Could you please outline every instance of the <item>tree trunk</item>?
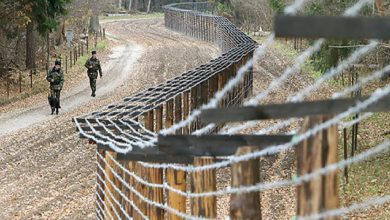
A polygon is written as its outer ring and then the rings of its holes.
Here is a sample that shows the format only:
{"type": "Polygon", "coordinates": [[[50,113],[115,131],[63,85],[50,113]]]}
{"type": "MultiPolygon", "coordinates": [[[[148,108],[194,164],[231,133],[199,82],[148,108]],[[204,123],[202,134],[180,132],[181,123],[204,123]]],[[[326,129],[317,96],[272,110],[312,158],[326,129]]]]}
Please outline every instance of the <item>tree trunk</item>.
{"type": "Polygon", "coordinates": [[[147,9],[147,13],[151,12],[150,11],[151,4],[151,0],[149,0],[148,3],[147,9]]]}
{"type": "Polygon", "coordinates": [[[47,32],[46,39],[47,46],[46,47],[47,51],[46,52],[46,73],[49,69],[50,63],[50,34],[51,33],[47,32]]]}
{"type": "MultiPolygon", "coordinates": [[[[31,68],[35,68],[36,63],[35,56],[35,41],[34,24],[35,23],[31,22],[27,25],[26,30],[26,68],[33,69],[31,68]]],[[[17,49],[18,51],[18,48],[17,49]]]]}
{"type": "Polygon", "coordinates": [[[132,5],[132,0],[129,0],[128,9],[128,11],[131,11],[132,5]]]}
{"type": "Polygon", "coordinates": [[[377,0],[375,1],[378,12],[378,13],[380,16],[384,16],[385,14],[385,9],[384,9],[382,0],[377,0]]]}
{"type": "Polygon", "coordinates": [[[121,9],[122,7],[122,1],[120,0],[118,2],[118,8],[121,9]]]}

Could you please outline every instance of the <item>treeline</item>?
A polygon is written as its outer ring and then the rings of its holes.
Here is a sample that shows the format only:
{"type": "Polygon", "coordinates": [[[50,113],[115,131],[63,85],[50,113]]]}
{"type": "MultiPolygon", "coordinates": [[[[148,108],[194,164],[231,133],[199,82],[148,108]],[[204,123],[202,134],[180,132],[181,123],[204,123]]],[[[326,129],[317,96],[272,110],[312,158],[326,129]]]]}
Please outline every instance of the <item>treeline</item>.
{"type": "Polygon", "coordinates": [[[25,69],[39,69],[46,66],[51,53],[64,45],[66,29],[70,28],[77,33],[82,32],[77,29],[82,29],[88,26],[89,19],[93,15],[98,15],[104,6],[99,4],[100,0],[2,0],[0,3],[0,34],[0,77],[5,74],[10,68],[25,69]]]}
{"type": "Polygon", "coordinates": [[[162,6],[173,3],[190,2],[206,2],[203,0],[151,0],[112,0],[114,1],[110,1],[111,5],[110,9],[111,11],[115,11],[115,9],[119,9],[123,11],[138,12],[162,12],[162,6]]]}
{"type": "Polygon", "coordinates": [[[49,49],[49,47],[45,46],[49,39],[49,33],[56,29],[59,25],[58,17],[66,14],[66,6],[71,0],[3,0],[0,4],[0,12],[3,16],[0,17],[0,65],[4,68],[10,66],[10,63],[19,68],[25,67],[28,68],[37,68],[36,59],[38,53],[44,54],[43,50],[44,48],[49,49]]]}

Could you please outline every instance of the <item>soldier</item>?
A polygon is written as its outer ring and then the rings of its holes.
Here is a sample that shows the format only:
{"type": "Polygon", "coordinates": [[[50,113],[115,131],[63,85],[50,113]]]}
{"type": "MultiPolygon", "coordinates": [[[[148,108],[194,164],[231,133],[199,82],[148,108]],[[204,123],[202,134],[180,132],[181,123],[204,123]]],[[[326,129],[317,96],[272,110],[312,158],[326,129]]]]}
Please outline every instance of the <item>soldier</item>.
{"type": "Polygon", "coordinates": [[[88,70],[87,71],[90,82],[90,86],[92,91],[91,97],[95,97],[96,87],[96,80],[98,76],[98,71],[100,75],[101,78],[102,76],[102,71],[100,63],[96,56],[96,51],[92,51],[92,57],[86,61],[85,66],[88,70]]]}
{"type": "Polygon", "coordinates": [[[60,93],[63,87],[64,79],[64,75],[62,70],[61,69],[61,61],[56,59],[55,64],[55,65],[51,71],[49,71],[46,78],[49,83],[50,81],[51,98],[56,98],[56,102],[53,103],[51,100],[52,115],[56,109],[56,114],[58,114],[58,109],[61,108],[60,103],[60,93]]]}

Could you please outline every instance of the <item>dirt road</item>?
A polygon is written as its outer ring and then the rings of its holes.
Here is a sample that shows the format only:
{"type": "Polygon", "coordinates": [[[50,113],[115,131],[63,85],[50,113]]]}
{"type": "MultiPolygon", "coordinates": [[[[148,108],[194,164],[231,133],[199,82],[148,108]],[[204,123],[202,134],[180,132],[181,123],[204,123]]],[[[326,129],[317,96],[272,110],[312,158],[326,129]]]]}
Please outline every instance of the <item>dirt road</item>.
{"type": "Polygon", "coordinates": [[[217,55],[217,50],[213,46],[170,32],[163,27],[163,19],[152,19],[119,21],[103,24],[110,36],[114,36],[112,43],[114,47],[109,60],[103,66],[104,78],[98,82],[98,97],[94,99],[90,97],[90,93],[87,80],[81,85],[62,96],[62,110],[59,116],[51,116],[45,100],[28,100],[40,103],[37,107],[26,109],[14,108],[10,114],[0,114],[0,219],[94,219],[95,200],[94,191],[95,175],[95,146],[87,145],[85,141],[80,140],[71,121],[72,117],[90,112],[110,103],[119,101],[124,97],[142,89],[149,87],[206,62],[217,55]]]}
{"type": "MultiPolygon", "coordinates": [[[[123,84],[123,82],[129,79],[134,71],[132,69],[135,63],[141,56],[143,52],[143,48],[134,42],[122,40],[123,45],[121,45],[113,48],[112,53],[109,58],[109,61],[103,65],[103,73],[107,73],[106,76],[97,82],[98,94],[100,96],[108,95],[123,84]]],[[[44,103],[34,108],[30,109],[15,111],[5,114],[0,115],[0,136],[7,134],[43,121],[49,120],[54,118],[49,111],[48,103],[44,103]]],[[[88,86],[88,81],[86,79],[83,84],[66,94],[63,94],[61,102],[62,108],[60,113],[72,111],[77,107],[85,104],[91,100],[90,94],[90,90],[88,86]]]]}

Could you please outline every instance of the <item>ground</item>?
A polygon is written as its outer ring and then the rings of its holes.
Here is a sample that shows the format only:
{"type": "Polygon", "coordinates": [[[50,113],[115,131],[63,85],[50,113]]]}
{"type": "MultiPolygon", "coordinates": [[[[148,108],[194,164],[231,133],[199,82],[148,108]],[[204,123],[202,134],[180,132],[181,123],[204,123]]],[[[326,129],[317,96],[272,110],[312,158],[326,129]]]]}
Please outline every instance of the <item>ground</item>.
{"type": "MultiPolygon", "coordinates": [[[[111,52],[102,56],[104,77],[99,80],[97,98],[90,98],[87,78],[85,72],[79,72],[68,86],[63,93],[63,108],[59,116],[51,116],[44,93],[0,108],[0,195],[0,219],[93,219],[95,208],[95,147],[80,139],[71,120],[73,117],[91,112],[113,102],[118,102],[124,97],[151,86],[155,85],[204,63],[217,56],[218,52],[214,46],[194,40],[166,30],[163,25],[163,18],[150,18],[145,19],[113,20],[104,24],[110,43],[111,52]]],[[[350,184],[341,183],[341,192],[343,205],[349,205],[366,197],[385,194],[389,191],[389,160],[388,154],[353,167],[350,171],[350,184]],[[364,178],[359,178],[366,173],[374,173],[364,178]],[[373,185],[365,188],[366,180],[373,185]],[[367,172],[374,167],[376,172],[367,172]],[[386,169],[379,169],[382,165],[386,169]]],[[[290,65],[296,55],[283,40],[275,44],[262,59],[255,64],[254,85],[255,93],[262,91],[290,65]]],[[[291,219],[295,214],[295,187],[261,192],[262,211],[263,219],[291,219]]],[[[266,182],[292,178],[296,170],[294,153],[290,151],[277,155],[261,159],[261,181],[266,182]]],[[[315,79],[309,69],[305,68],[302,72],[289,78],[284,85],[273,92],[265,102],[282,102],[291,94],[312,83],[315,79]]],[[[376,131],[375,138],[369,139],[371,129],[377,131],[389,129],[389,114],[373,116],[373,121],[368,121],[361,134],[362,144],[359,152],[373,145],[385,137],[376,131]]],[[[218,188],[224,188],[230,185],[230,169],[222,169],[217,172],[218,188]]],[[[228,215],[228,196],[218,198],[218,217],[222,218],[228,215]]],[[[309,98],[316,99],[329,97],[335,88],[331,86],[325,86],[309,98]]],[[[386,219],[389,215],[379,209],[373,212],[357,213],[350,217],[374,217],[380,213],[386,219]]],[[[243,131],[247,133],[259,130],[275,122],[259,123],[255,128],[243,131]]],[[[298,128],[299,123],[294,123],[287,131],[298,128]]]]}
{"type": "Polygon", "coordinates": [[[95,146],[87,144],[79,138],[71,119],[76,116],[87,113],[111,103],[120,101],[123,97],[128,96],[142,89],[155,85],[208,61],[217,55],[217,48],[171,32],[163,27],[163,18],[149,19],[118,21],[105,24],[106,29],[110,36],[116,40],[112,41],[113,53],[103,64],[104,78],[99,80],[97,98],[92,100],[89,93],[88,82],[84,72],[80,73],[80,85],[63,92],[62,110],[59,116],[51,116],[45,94],[34,96],[22,102],[3,107],[13,114],[3,113],[0,117],[4,121],[0,124],[2,134],[11,131],[9,135],[3,135],[0,140],[0,219],[24,219],[28,218],[43,219],[94,219],[95,200],[94,191],[95,174],[95,146]],[[28,106],[23,103],[34,103],[28,106]]]}

